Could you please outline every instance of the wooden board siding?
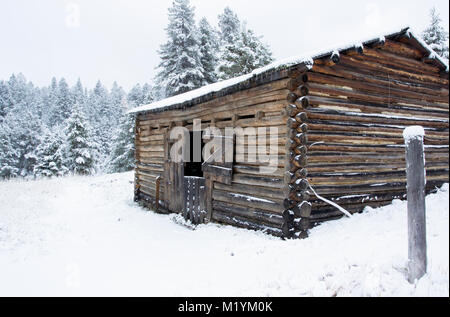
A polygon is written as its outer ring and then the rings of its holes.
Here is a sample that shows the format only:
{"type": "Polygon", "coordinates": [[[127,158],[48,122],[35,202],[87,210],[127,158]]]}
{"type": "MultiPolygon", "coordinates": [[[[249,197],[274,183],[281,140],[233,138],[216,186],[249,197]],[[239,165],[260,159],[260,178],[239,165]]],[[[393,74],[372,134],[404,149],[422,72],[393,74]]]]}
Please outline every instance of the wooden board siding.
{"type": "MultiPolygon", "coordinates": [[[[427,178],[427,189],[431,190],[449,180],[449,105],[448,74],[442,74],[438,68],[421,62],[424,54],[406,43],[388,41],[386,45],[380,48],[365,48],[363,54],[341,54],[340,63],[331,66],[322,61],[316,61],[312,71],[308,73],[308,97],[310,106],[306,111],[308,118],[308,180],[318,193],[342,206],[352,212],[359,212],[366,206],[376,207],[388,204],[395,198],[406,199],[405,151],[402,132],[409,125],[422,125],[426,131],[425,143],[427,178]]],[[[312,222],[321,221],[343,216],[340,212],[319,200],[311,199],[312,207],[312,222]]]]}
{"type": "MultiPolygon", "coordinates": [[[[165,144],[166,133],[171,126],[181,125],[192,131],[194,119],[202,119],[202,129],[212,126],[222,129],[227,127],[256,128],[266,128],[268,132],[271,127],[278,128],[278,133],[271,139],[276,139],[275,143],[281,145],[277,156],[278,164],[275,173],[265,173],[263,169],[261,174],[260,167],[268,164],[262,163],[234,162],[232,182],[228,185],[212,181],[206,181],[207,186],[211,187],[209,196],[211,200],[208,205],[211,210],[211,221],[258,230],[264,230],[271,234],[281,236],[283,205],[284,195],[283,191],[284,183],[286,128],[287,117],[285,113],[287,95],[289,91],[286,87],[289,77],[260,86],[209,101],[184,110],[173,110],[159,113],[139,114],[137,122],[136,153],[137,166],[136,171],[136,187],[154,199],[155,180],[159,175],[163,178],[161,187],[164,192],[163,198],[166,202],[165,207],[172,212],[181,213],[170,201],[178,194],[170,190],[167,184],[168,178],[177,176],[170,174],[173,169],[168,168],[165,144]]],[[[255,151],[249,150],[240,151],[238,145],[253,143],[252,138],[238,139],[235,154],[243,154],[245,157],[255,151]]],[[[270,144],[269,137],[266,143],[270,144]]]]}

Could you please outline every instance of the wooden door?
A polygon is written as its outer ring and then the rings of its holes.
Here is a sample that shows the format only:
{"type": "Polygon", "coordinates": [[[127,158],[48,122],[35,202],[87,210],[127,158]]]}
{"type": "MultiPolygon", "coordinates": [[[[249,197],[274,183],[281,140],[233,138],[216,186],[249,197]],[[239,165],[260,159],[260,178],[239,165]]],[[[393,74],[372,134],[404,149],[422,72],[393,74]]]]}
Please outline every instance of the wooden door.
{"type": "Polygon", "coordinates": [[[205,184],[206,182],[205,178],[195,177],[184,177],[184,192],[183,215],[186,220],[190,220],[194,224],[200,224],[204,223],[204,220],[207,215],[206,206],[206,188],[205,184]]]}
{"type": "Polygon", "coordinates": [[[166,193],[165,194],[166,206],[168,206],[169,211],[176,213],[181,213],[183,209],[184,199],[184,192],[183,188],[184,182],[184,163],[178,163],[173,161],[170,156],[170,150],[175,141],[171,140],[169,136],[169,130],[165,134],[165,156],[164,173],[166,193]]]}

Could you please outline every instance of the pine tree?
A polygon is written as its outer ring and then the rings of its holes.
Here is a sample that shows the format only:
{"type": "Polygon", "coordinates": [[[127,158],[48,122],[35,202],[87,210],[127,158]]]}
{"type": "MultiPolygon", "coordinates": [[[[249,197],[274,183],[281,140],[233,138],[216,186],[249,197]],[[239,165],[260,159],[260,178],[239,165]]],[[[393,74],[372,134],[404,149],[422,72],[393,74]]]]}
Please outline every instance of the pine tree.
{"type": "Polygon", "coordinates": [[[26,105],[20,104],[6,116],[0,127],[0,153],[3,153],[0,157],[0,176],[7,177],[28,176],[32,174],[36,160],[34,152],[36,148],[40,143],[40,139],[42,128],[41,122],[36,114],[32,112],[33,108],[27,108],[26,105]]]}
{"type": "Polygon", "coordinates": [[[11,97],[8,84],[4,80],[0,81],[0,124],[3,120],[3,119],[9,111],[10,110],[12,109],[13,105],[11,98],[11,97]]]}
{"type": "Polygon", "coordinates": [[[94,167],[93,146],[90,139],[89,127],[80,106],[76,105],[70,117],[67,121],[66,136],[67,134],[66,147],[67,164],[70,170],[78,174],[87,175],[93,173],[94,167]]]}
{"type": "Polygon", "coordinates": [[[73,103],[72,95],[71,95],[68,84],[64,78],[59,81],[58,86],[57,95],[55,109],[53,114],[54,118],[53,119],[56,124],[61,124],[70,116],[73,103]]]}
{"type": "Polygon", "coordinates": [[[68,173],[68,169],[64,165],[63,143],[63,139],[61,135],[57,132],[51,131],[47,131],[43,140],[36,150],[36,154],[37,160],[36,164],[34,168],[34,172],[35,176],[40,177],[55,177],[62,176],[68,173]]]}
{"type": "Polygon", "coordinates": [[[202,67],[204,80],[203,85],[205,85],[217,82],[218,78],[216,73],[216,69],[218,66],[218,58],[217,54],[219,47],[218,39],[216,32],[210,25],[206,18],[202,18],[199,24],[200,44],[200,60],[202,67]]]}
{"type": "Polygon", "coordinates": [[[223,14],[219,15],[220,38],[222,45],[233,45],[238,38],[239,40],[241,28],[241,23],[237,15],[227,6],[224,10],[223,14]]]}
{"type": "Polygon", "coordinates": [[[448,34],[442,26],[441,24],[442,20],[434,7],[430,13],[431,21],[430,25],[423,33],[423,38],[426,43],[439,55],[444,58],[449,59],[448,34]]]}
{"type": "Polygon", "coordinates": [[[261,38],[256,36],[252,30],[248,29],[244,26],[241,31],[240,36],[234,45],[226,45],[223,52],[221,64],[219,68],[220,77],[223,79],[227,79],[250,73],[254,70],[265,66],[269,64],[273,61],[272,54],[268,46],[261,42],[261,38]]]}
{"type": "MultiPolygon", "coordinates": [[[[154,100],[153,91],[153,87],[147,83],[143,85],[142,90],[142,105],[146,105],[152,103],[154,100]]],[[[126,110],[128,110],[127,108],[126,110]]]]}
{"type": "Polygon", "coordinates": [[[143,98],[143,91],[141,86],[139,83],[132,87],[127,96],[127,100],[130,108],[133,108],[141,106],[143,103],[142,104],[143,98]]]}
{"type": "Polygon", "coordinates": [[[106,159],[109,155],[111,138],[108,132],[112,130],[112,125],[110,121],[110,114],[111,116],[109,94],[107,89],[98,81],[95,87],[91,92],[84,108],[84,110],[87,115],[89,123],[93,127],[92,132],[92,138],[91,143],[98,157],[98,163],[102,164],[106,162],[106,159]]]}
{"type": "Polygon", "coordinates": [[[24,74],[17,74],[19,75],[12,74],[8,82],[8,84],[10,95],[12,106],[12,108],[17,107],[26,103],[27,99],[28,86],[27,83],[26,78],[22,75],[24,74]]]}
{"type": "Polygon", "coordinates": [[[108,126],[112,128],[107,131],[113,131],[117,126],[123,113],[123,106],[125,102],[126,96],[124,90],[115,82],[114,82],[109,95],[109,112],[106,114],[109,118],[108,122],[108,126]]]}
{"type": "Polygon", "coordinates": [[[5,178],[17,177],[19,174],[19,168],[20,154],[18,149],[12,143],[14,137],[12,134],[13,132],[7,124],[1,123],[0,124],[0,177],[5,178]]]}
{"type": "Polygon", "coordinates": [[[120,124],[115,136],[113,149],[111,155],[109,167],[109,171],[113,173],[117,173],[129,171],[134,168],[135,157],[134,136],[135,138],[134,130],[135,120],[134,116],[129,115],[125,114],[121,119],[120,124]]]}
{"type": "Polygon", "coordinates": [[[40,114],[42,105],[41,102],[40,90],[34,87],[32,83],[27,81],[22,74],[15,75],[13,74],[8,81],[3,83],[1,97],[4,104],[4,115],[1,120],[0,135],[0,176],[7,177],[27,176],[31,174],[33,170],[35,162],[34,149],[39,145],[42,125],[40,114]]]}
{"type": "Polygon", "coordinates": [[[58,112],[57,110],[58,96],[59,92],[58,91],[58,85],[57,78],[53,77],[50,85],[46,91],[46,94],[44,104],[46,110],[43,114],[43,118],[44,122],[47,126],[52,127],[58,124],[61,124],[60,120],[55,120],[54,114],[58,112]]]}
{"type": "Polygon", "coordinates": [[[84,108],[86,101],[86,94],[80,79],[78,79],[76,85],[72,88],[71,92],[73,100],[73,104],[78,104],[83,108],[84,108]]]}
{"type": "Polygon", "coordinates": [[[164,88],[166,97],[177,95],[191,90],[200,87],[204,81],[200,58],[198,35],[194,19],[194,8],[190,6],[189,0],[174,0],[173,5],[169,10],[169,24],[166,30],[168,38],[168,42],[162,45],[159,52],[161,60],[159,67],[160,70],[156,78],[158,85],[164,88]]]}

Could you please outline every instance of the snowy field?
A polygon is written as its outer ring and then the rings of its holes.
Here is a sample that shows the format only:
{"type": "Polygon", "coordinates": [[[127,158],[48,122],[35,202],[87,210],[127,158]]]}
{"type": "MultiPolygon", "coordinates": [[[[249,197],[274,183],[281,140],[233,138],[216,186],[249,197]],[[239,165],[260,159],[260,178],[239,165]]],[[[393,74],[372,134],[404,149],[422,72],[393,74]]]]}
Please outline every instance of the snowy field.
{"type": "Polygon", "coordinates": [[[171,221],[174,216],[155,215],[135,205],[132,200],[133,192],[132,173],[83,178],[78,177],[32,182],[14,181],[0,182],[0,296],[251,296],[449,296],[449,185],[427,198],[428,218],[429,274],[416,285],[409,285],[404,277],[407,258],[406,202],[395,201],[393,205],[339,221],[327,223],[312,230],[310,239],[300,241],[284,241],[259,233],[213,224],[201,226],[192,231],[171,221]]]}

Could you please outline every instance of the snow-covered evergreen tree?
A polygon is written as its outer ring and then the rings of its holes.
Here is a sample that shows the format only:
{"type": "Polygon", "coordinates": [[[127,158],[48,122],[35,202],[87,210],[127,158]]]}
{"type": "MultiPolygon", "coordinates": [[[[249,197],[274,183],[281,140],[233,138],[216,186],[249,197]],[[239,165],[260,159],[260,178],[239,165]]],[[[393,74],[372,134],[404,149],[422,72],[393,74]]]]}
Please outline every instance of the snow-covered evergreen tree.
{"type": "Polygon", "coordinates": [[[168,38],[168,42],[162,45],[159,52],[161,61],[156,79],[159,86],[164,88],[166,97],[177,95],[191,90],[200,87],[204,81],[202,65],[201,66],[198,34],[194,18],[194,8],[190,6],[190,0],[174,0],[173,5],[169,10],[169,24],[166,30],[168,38]]]}
{"type": "Polygon", "coordinates": [[[239,40],[241,28],[241,23],[237,15],[228,7],[226,7],[223,13],[218,16],[219,20],[220,38],[222,45],[233,45],[238,38],[239,40]]]}
{"type": "Polygon", "coordinates": [[[0,126],[0,153],[3,153],[0,157],[0,176],[7,177],[27,176],[32,175],[34,167],[36,161],[36,157],[34,153],[36,148],[40,143],[42,126],[39,117],[24,105],[21,104],[15,107],[14,111],[9,112],[0,126]]]}
{"type": "Polygon", "coordinates": [[[42,126],[40,114],[42,105],[40,90],[35,87],[31,82],[28,82],[22,74],[15,75],[13,74],[8,81],[2,83],[0,95],[2,106],[3,114],[0,120],[0,177],[6,177],[27,176],[31,174],[34,168],[35,160],[33,153],[40,141],[40,134],[42,126]]]}
{"type": "Polygon", "coordinates": [[[123,113],[123,106],[126,99],[126,95],[124,90],[115,82],[114,82],[109,95],[109,111],[107,115],[109,119],[108,125],[113,128],[110,131],[117,127],[118,124],[123,113]]]}
{"type": "Polygon", "coordinates": [[[50,131],[49,129],[46,133],[41,143],[37,148],[35,153],[37,160],[36,164],[34,168],[34,172],[35,176],[40,177],[55,177],[62,176],[68,173],[68,169],[64,165],[64,152],[63,145],[64,141],[62,135],[56,131],[50,131]]]}
{"type": "Polygon", "coordinates": [[[448,34],[444,28],[441,24],[442,20],[434,7],[430,13],[431,22],[429,26],[423,33],[423,40],[438,54],[442,57],[449,59],[448,34]]]}
{"type": "Polygon", "coordinates": [[[19,75],[12,74],[8,82],[8,84],[10,95],[12,108],[17,107],[26,103],[28,94],[28,88],[27,81],[23,74],[17,74],[19,75]]]}
{"type": "Polygon", "coordinates": [[[77,174],[86,175],[92,174],[94,170],[94,151],[92,143],[90,139],[90,129],[80,106],[76,104],[70,117],[67,121],[66,136],[67,134],[66,147],[66,151],[67,163],[69,170],[77,174]]]}
{"type": "Polygon", "coordinates": [[[19,166],[20,156],[19,149],[14,146],[13,141],[13,137],[10,127],[4,123],[0,123],[0,177],[4,178],[17,177],[19,174],[19,166]]]}
{"type": "Polygon", "coordinates": [[[55,108],[54,107],[53,119],[57,124],[61,124],[70,116],[73,104],[73,99],[66,80],[63,78],[58,82],[57,98],[55,108]]]}
{"type": "Polygon", "coordinates": [[[109,171],[113,173],[125,172],[133,169],[135,160],[134,131],[135,120],[134,116],[130,115],[124,114],[121,119],[119,127],[114,138],[113,149],[112,149],[109,167],[109,171]]]}
{"type": "Polygon", "coordinates": [[[141,86],[139,83],[132,87],[127,96],[127,100],[130,108],[134,108],[142,105],[143,95],[143,91],[141,86]]]}
{"type": "Polygon", "coordinates": [[[8,83],[2,80],[0,82],[0,124],[3,120],[3,119],[9,111],[10,110],[12,109],[13,105],[9,89],[8,83]]]}
{"type": "Polygon", "coordinates": [[[142,86],[139,83],[132,87],[127,96],[128,108],[125,110],[127,110],[143,105],[151,103],[154,99],[153,94],[153,87],[147,83],[142,86]]]}
{"type": "Polygon", "coordinates": [[[218,78],[216,71],[218,64],[218,60],[219,40],[217,36],[217,32],[213,29],[209,23],[206,18],[202,18],[199,23],[199,30],[200,52],[201,56],[200,60],[202,67],[204,80],[203,85],[205,85],[217,82],[218,78]]]}
{"type": "MultiPolygon", "coordinates": [[[[142,105],[144,105],[152,103],[154,100],[153,91],[153,87],[147,83],[143,85],[142,90],[142,105]]],[[[128,110],[127,108],[126,110],[128,110]]]]}
{"type": "MultiPolygon", "coordinates": [[[[126,146],[133,143],[132,137],[128,143],[124,141],[118,130],[127,131],[123,117],[125,112],[132,107],[153,102],[154,88],[148,84],[135,86],[128,96],[130,103],[127,102],[127,96],[122,88],[115,82],[110,92],[99,82],[89,94],[79,81],[71,88],[64,79],[59,81],[54,77],[49,87],[37,88],[21,74],[14,74],[6,81],[0,81],[0,177],[8,177],[31,176],[35,173],[41,175],[56,175],[64,173],[63,165],[70,166],[65,162],[60,164],[58,159],[53,167],[50,153],[56,149],[58,139],[64,133],[68,133],[66,128],[70,120],[63,119],[72,113],[72,108],[76,103],[80,113],[86,114],[88,118],[81,121],[86,128],[88,147],[91,158],[95,158],[94,163],[94,169],[105,171],[112,159],[119,157],[120,147],[123,154],[127,151],[126,146]],[[51,135],[41,132],[51,130],[51,135]]],[[[64,141],[64,154],[70,148],[64,141]]],[[[70,169],[76,170],[75,165],[71,164],[70,169]]],[[[118,164],[125,155],[114,163],[118,164]]],[[[59,153],[54,154],[59,158],[59,153]]]]}
{"type": "Polygon", "coordinates": [[[226,45],[223,52],[222,57],[221,64],[219,68],[219,74],[222,79],[227,79],[250,73],[257,68],[263,67],[271,63],[273,60],[272,54],[268,46],[262,42],[260,37],[256,36],[254,32],[244,26],[241,31],[240,36],[233,45],[226,45]]]}
{"type": "Polygon", "coordinates": [[[110,152],[111,137],[109,132],[114,129],[113,125],[115,124],[110,121],[111,112],[109,94],[108,90],[104,87],[100,81],[98,81],[94,89],[90,93],[84,109],[91,127],[92,127],[91,144],[97,154],[98,158],[97,162],[101,165],[100,168],[102,168],[110,152]]]}
{"type": "Polygon", "coordinates": [[[84,89],[80,79],[78,79],[76,84],[75,85],[71,90],[71,92],[73,100],[73,104],[78,104],[80,105],[82,109],[84,109],[87,97],[84,89]]]}
{"type": "Polygon", "coordinates": [[[58,84],[57,80],[54,76],[51,80],[51,83],[49,87],[45,89],[44,96],[43,95],[44,101],[44,112],[42,115],[45,125],[52,127],[62,123],[56,120],[55,119],[54,114],[56,111],[58,99],[58,84]]]}

